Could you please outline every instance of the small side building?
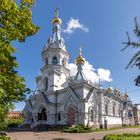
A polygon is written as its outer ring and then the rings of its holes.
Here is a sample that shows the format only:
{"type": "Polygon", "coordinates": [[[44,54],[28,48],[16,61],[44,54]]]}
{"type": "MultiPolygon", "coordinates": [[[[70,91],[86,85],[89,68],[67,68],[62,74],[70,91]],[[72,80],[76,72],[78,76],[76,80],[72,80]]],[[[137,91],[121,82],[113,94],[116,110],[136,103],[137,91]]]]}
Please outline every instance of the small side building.
{"type": "Polygon", "coordinates": [[[9,120],[10,119],[21,119],[23,115],[22,116],[22,112],[18,111],[9,111],[7,116],[9,120]]]}

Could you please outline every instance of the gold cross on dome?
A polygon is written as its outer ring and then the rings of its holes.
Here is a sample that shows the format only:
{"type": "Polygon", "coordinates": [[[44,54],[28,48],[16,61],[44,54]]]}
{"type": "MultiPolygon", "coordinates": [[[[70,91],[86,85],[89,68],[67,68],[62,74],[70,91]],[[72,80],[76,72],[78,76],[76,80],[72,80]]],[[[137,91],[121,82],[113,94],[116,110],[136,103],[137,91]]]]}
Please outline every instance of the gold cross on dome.
{"type": "Polygon", "coordinates": [[[56,17],[58,17],[58,13],[59,9],[58,6],[55,11],[56,13],[56,17]]]}

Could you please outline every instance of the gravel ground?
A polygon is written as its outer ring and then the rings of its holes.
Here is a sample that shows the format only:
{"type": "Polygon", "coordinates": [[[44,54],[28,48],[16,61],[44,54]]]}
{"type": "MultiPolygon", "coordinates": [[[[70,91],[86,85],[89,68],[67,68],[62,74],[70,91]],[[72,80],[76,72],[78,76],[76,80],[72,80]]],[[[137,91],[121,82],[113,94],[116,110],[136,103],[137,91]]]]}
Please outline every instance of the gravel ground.
{"type": "Polygon", "coordinates": [[[23,132],[7,132],[7,135],[11,137],[12,139],[13,140],[93,140],[94,137],[95,140],[100,139],[102,139],[104,135],[109,134],[114,134],[131,133],[140,133],[140,128],[124,128],[122,129],[106,131],[97,132],[87,133],[63,133],[59,131],[55,131],[41,132],[21,131],[23,132]]]}

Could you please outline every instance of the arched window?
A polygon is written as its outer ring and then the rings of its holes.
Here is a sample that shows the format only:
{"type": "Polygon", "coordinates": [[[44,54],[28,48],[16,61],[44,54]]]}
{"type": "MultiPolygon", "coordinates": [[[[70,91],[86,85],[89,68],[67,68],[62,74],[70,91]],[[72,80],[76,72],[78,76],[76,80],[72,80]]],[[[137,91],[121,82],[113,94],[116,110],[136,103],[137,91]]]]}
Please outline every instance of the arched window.
{"type": "Polygon", "coordinates": [[[112,108],[113,114],[114,117],[115,115],[115,105],[114,103],[112,108]]]}
{"type": "Polygon", "coordinates": [[[61,118],[61,113],[59,111],[58,115],[58,119],[60,122],[61,118]]]}
{"type": "Polygon", "coordinates": [[[105,107],[105,114],[108,115],[108,104],[106,102],[105,107]]]}
{"type": "Polygon", "coordinates": [[[128,118],[132,118],[132,111],[130,109],[128,112],[128,118]]]}
{"type": "Polygon", "coordinates": [[[33,117],[31,120],[31,123],[35,122],[34,121],[33,117]]]}
{"type": "Polygon", "coordinates": [[[121,116],[121,107],[122,106],[118,105],[118,116],[121,116]]]}
{"type": "Polygon", "coordinates": [[[55,65],[57,65],[58,61],[56,56],[54,56],[52,60],[52,64],[55,65]]]}
{"type": "Polygon", "coordinates": [[[48,78],[46,78],[45,81],[45,89],[47,92],[48,86],[48,78]]]}
{"type": "Polygon", "coordinates": [[[94,111],[92,109],[90,112],[90,121],[92,121],[93,123],[94,119],[94,111]]]}
{"type": "Polygon", "coordinates": [[[122,115],[121,114],[121,110],[119,106],[118,111],[118,116],[122,115]]]}
{"type": "Polygon", "coordinates": [[[48,65],[48,58],[46,58],[45,61],[46,65],[48,65]]]}
{"type": "Polygon", "coordinates": [[[65,66],[66,66],[66,61],[65,57],[62,61],[62,65],[65,66]]]}
{"type": "Polygon", "coordinates": [[[46,108],[42,108],[41,113],[38,113],[38,120],[47,120],[47,112],[46,108]]]}

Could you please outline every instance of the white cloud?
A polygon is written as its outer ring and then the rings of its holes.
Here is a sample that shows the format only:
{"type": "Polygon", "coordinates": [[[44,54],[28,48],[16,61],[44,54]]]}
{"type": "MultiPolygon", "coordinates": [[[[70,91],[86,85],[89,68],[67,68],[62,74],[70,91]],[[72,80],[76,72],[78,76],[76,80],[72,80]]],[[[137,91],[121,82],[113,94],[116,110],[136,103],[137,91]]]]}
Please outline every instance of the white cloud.
{"type": "Polygon", "coordinates": [[[66,29],[63,30],[64,33],[73,33],[76,29],[80,29],[85,32],[89,32],[89,29],[84,26],[84,25],[80,23],[78,19],[71,18],[68,22],[67,25],[66,29]]]}
{"type": "MultiPolygon", "coordinates": [[[[111,72],[107,69],[100,68],[96,70],[91,64],[88,64],[90,63],[86,61],[83,67],[83,72],[87,79],[88,80],[92,81],[94,83],[98,83],[99,81],[99,77],[101,81],[105,81],[110,82],[112,81],[111,76],[111,72]]],[[[71,76],[75,76],[77,72],[77,67],[74,63],[70,63],[69,65],[70,73],[71,76]]]]}
{"type": "Polygon", "coordinates": [[[102,81],[106,81],[111,82],[113,80],[110,78],[111,72],[110,71],[102,68],[100,68],[97,70],[98,74],[98,75],[101,80],[102,81]]]}
{"type": "Polygon", "coordinates": [[[74,63],[70,63],[69,66],[70,72],[70,76],[75,76],[77,71],[77,67],[74,63]]]}

